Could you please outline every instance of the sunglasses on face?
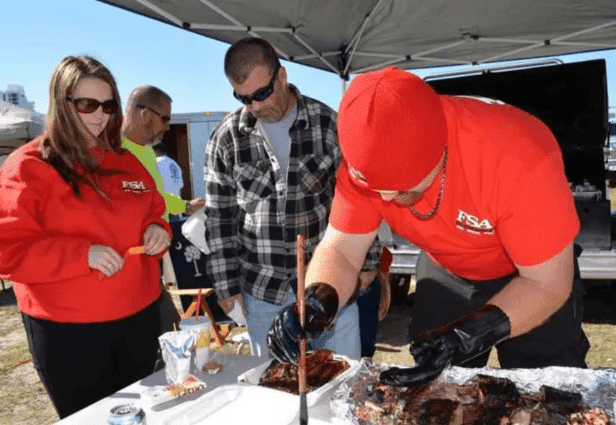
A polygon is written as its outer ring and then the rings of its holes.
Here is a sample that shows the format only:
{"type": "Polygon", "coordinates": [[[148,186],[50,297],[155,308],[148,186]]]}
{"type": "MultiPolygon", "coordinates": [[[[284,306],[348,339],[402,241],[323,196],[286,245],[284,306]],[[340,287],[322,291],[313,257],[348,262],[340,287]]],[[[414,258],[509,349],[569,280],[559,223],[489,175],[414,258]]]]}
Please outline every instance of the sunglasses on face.
{"type": "Polygon", "coordinates": [[[242,103],[246,105],[250,105],[254,101],[263,101],[270,97],[274,90],[274,85],[280,66],[278,66],[275,71],[268,85],[260,88],[254,92],[251,96],[240,95],[234,91],[233,96],[242,103]]]}
{"type": "Polygon", "coordinates": [[[67,99],[73,103],[79,113],[89,114],[95,112],[101,105],[103,113],[108,114],[112,114],[117,111],[118,105],[116,101],[112,99],[102,102],[95,99],[89,98],[81,98],[75,99],[68,97],[67,99]]]}
{"type": "Polygon", "coordinates": [[[166,115],[163,115],[157,111],[145,105],[137,104],[139,105],[136,105],[137,108],[146,109],[158,116],[161,120],[163,124],[167,124],[170,120],[170,116],[166,115]]]}

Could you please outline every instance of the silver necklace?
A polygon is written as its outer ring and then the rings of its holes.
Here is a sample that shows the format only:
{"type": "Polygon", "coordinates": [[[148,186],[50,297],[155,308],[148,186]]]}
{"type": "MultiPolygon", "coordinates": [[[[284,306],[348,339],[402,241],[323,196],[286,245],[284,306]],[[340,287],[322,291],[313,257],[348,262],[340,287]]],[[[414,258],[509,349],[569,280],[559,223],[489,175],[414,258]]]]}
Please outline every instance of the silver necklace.
{"type": "Polygon", "coordinates": [[[436,203],[434,207],[431,211],[426,214],[421,213],[415,210],[412,205],[407,206],[413,215],[422,220],[427,220],[434,216],[438,209],[440,205],[443,196],[445,183],[446,179],[446,170],[448,150],[446,145],[444,153],[443,168],[442,172],[441,183],[438,196],[436,203]]]}

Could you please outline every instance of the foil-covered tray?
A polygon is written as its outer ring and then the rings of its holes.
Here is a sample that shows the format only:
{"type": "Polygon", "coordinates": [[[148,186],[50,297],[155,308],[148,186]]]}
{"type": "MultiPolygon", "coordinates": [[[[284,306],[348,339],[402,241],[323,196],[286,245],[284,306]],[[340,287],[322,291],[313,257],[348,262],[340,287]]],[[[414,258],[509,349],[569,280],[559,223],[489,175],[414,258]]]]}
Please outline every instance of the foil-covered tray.
{"type": "MultiPolygon", "coordinates": [[[[565,367],[553,367],[528,369],[463,368],[454,366],[446,369],[439,378],[445,382],[460,384],[465,384],[478,375],[486,375],[501,378],[506,378],[513,382],[521,394],[529,394],[538,392],[542,386],[549,386],[564,391],[579,393],[585,404],[591,408],[600,407],[610,418],[612,423],[616,424],[615,418],[616,400],[616,369],[610,368],[590,368],[586,369],[565,367]]],[[[360,423],[355,413],[356,403],[350,396],[352,390],[356,383],[376,381],[381,372],[393,366],[384,364],[373,363],[371,359],[364,358],[353,375],[339,385],[330,398],[330,406],[336,417],[356,425],[360,423]]]]}

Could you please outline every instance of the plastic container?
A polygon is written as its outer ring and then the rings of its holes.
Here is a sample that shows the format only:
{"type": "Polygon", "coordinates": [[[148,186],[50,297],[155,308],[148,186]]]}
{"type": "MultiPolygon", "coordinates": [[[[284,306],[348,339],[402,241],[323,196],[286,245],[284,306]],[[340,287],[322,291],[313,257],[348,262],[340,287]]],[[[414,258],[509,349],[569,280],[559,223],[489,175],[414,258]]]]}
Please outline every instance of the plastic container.
{"type": "Polygon", "coordinates": [[[194,316],[189,317],[180,321],[179,326],[181,330],[186,330],[195,329],[199,330],[199,334],[196,343],[196,349],[198,350],[209,346],[210,331],[211,327],[211,322],[209,318],[202,316],[198,316],[197,321],[194,316]]]}
{"type": "MultiPolygon", "coordinates": [[[[306,394],[307,406],[313,406],[333,393],[334,389],[345,380],[353,376],[359,368],[359,362],[351,359],[345,356],[335,354],[333,357],[336,360],[346,360],[349,364],[349,368],[326,384],[306,394]]],[[[299,404],[299,396],[274,389],[266,387],[261,387],[258,385],[261,377],[273,360],[269,360],[261,365],[246,372],[238,376],[238,382],[243,384],[257,386],[266,390],[279,394],[283,394],[293,400],[292,403],[299,404]]]]}
{"type": "Polygon", "coordinates": [[[164,421],[161,425],[194,425],[199,424],[216,425],[249,424],[288,425],[298,413],[299,406],[298,402],[293,402],[288,394],[261,387],[248,386],[237,384],[219,387],[204,395],[188,408],[178,411],[173,417],[164,421]]]}

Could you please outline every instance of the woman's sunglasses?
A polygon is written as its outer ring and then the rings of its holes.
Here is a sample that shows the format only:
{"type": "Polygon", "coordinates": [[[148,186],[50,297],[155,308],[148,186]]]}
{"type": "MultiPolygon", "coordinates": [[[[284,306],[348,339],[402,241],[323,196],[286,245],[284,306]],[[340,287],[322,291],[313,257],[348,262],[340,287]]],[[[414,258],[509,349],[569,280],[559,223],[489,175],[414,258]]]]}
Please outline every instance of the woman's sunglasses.
{"type": "Polygon", "coordinates": [[[263,101],[270,97],[274,90],[274,85],[280,66],[278,66],[275,71],[268,85],[260,88],[254,92],[251,96],[240,95],[234,91],[233,96],[242,103],[246,105],[250,105],[254,101],[263,101]]]}
{"type": "Polygon", "coordinates": [[[102,102],[95,99],[89,98],[83,98],[73,99],[70,97],[66,98],[73,103],[79,113],[89,114],[95,112],[101,105],[103,113],[108,114],[112,114],[116,112],[118,108],[118,105],[116,101],[112,99],[102,102]]]}

